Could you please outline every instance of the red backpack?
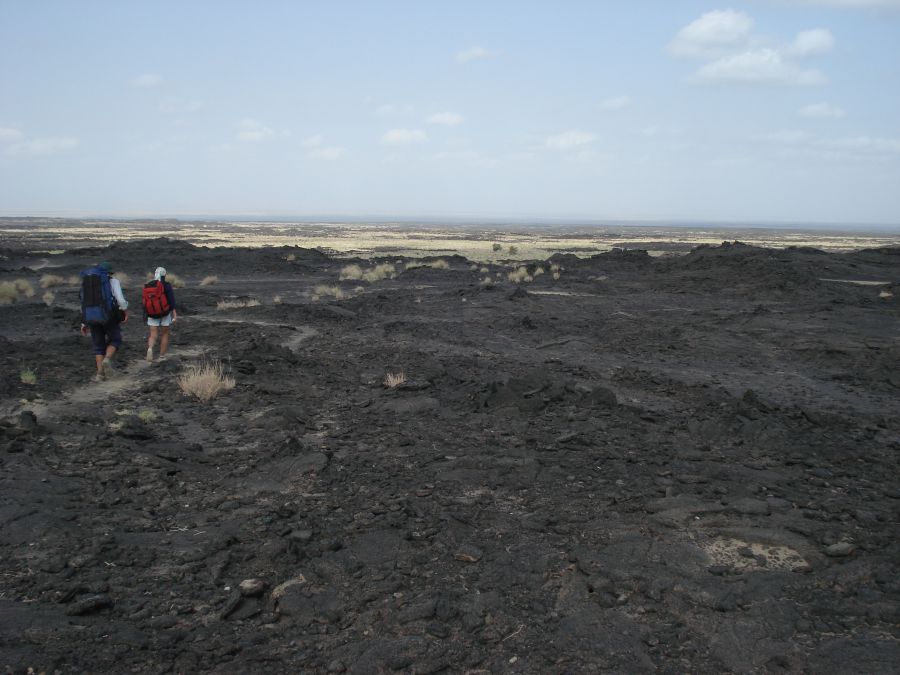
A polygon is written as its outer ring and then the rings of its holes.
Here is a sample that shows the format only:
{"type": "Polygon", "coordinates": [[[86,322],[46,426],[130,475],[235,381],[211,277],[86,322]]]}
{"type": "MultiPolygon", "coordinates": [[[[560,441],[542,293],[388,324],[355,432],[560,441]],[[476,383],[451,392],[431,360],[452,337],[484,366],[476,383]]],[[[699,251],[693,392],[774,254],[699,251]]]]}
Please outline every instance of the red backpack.
{"type": "Polygon", "coordinates": [[[143,308],[149,318],[161,318],[167,315],[171,310],[165,291],[164,283],[158,280],[154,280],[144,285],[142,293],[143,308]]]}

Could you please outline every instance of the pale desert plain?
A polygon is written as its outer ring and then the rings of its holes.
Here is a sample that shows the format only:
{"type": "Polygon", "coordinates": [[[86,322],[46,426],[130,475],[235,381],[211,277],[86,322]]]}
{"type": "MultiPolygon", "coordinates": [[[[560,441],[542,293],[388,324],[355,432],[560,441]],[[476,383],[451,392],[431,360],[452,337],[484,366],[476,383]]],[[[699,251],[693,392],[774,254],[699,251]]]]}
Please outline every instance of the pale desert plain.
{"type": "Polygon", "coordinates": [[[133,223],[8,219],[1,221],[0,280],[0,665],[6,672],[429,673],[446,672],[889,673],[900,664],[900,466],[900,236],[756,230],[542,229],[149,222],[133,223]],[[78,272],[102,260],[111,261],[133,306],[115,376],[95,383],[89,340],[79,334],[78,272]],[[176,275],[179,311],[169,357],[149,364],[139,306],[140,286],[158,264],[176,275]],[[213,361],[234,384],[207,402],[185,395],[177,382],[188,367],[213,361]]]}

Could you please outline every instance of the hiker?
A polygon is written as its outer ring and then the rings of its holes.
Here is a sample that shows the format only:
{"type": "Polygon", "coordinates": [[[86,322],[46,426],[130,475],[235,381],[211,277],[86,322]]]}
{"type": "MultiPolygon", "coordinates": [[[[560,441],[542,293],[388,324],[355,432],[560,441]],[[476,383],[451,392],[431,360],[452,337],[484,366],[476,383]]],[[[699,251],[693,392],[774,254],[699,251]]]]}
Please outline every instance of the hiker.
{"type": "Polygon", "coordinates": [[[91,336],[97,371],[94,380],[101,380],[111,374],[113,367],[112,359],[122,342],[121,324],[128,321],[128,303],[124,296],[120,283],[114,276],[114,272],[110,263],[105,261],[82,272],[81,302],[82,312],[81,334],[91,336]]]}
{"type": "Polygon", "coordinates": [[[171,325],[176,321],[177,315],[176,305],[174,292],[171,284],[165,280],[166,274],[166,269],[162,267],[157,267],[154,273],[154,279],[144,285],[142,298],[145,318],[150,331],[147,344],[146,361],[153,362],[153,350],[158,338],[160,342],[159,359],[165,358],[168,348],[171,325]]]}

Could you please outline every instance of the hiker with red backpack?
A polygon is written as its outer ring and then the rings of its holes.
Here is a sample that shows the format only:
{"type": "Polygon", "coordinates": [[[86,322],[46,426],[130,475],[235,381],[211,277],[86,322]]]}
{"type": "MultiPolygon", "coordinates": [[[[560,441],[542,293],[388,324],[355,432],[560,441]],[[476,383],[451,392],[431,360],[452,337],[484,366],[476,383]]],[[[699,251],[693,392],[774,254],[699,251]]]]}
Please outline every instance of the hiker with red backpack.
{"type": "Polygon", "coordinates": [[[112,373],[113,366],[112,359],[122,342],[121,324],[128,321],[128,303],[125,298],[119,281],[114,278],[111,263],[102,262],[96,266],[81,272],[81,334],[91,334],[97,372],[94,379],[100,381],[112,373]]]}
{"type": "Polygon", "coordinates": [[[150,333],[148,338],[146,358],[148,362],[153,362],[153,350],[158,338],[160,342],[159,357],[164,358],[168,348],[170,333],[170,328],[177,318],[175,295],[171,284],[165,280],[166,269],[162,267],[157,267],[154,273],[154,279],[145,285],[142,294],[142,301],[146,322],[150,329],[150,333]]]}

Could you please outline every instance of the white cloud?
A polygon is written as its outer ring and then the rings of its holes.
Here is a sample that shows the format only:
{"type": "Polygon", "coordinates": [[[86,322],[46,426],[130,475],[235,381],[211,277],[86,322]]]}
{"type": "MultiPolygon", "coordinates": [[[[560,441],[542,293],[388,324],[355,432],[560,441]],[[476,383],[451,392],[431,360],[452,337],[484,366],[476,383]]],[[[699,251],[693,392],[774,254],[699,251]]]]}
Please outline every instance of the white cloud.
{"type": "Polygon", "coordinates": [[[879,137],[864,135],[829,138],[816,136],[804,131],[782,131],[758,137],[759,140],[781,146],[784,152],[809,157],[844,160],[848,159],[859,160],[883,160],[900,159],[900,138],[879,137]]]}
{"type": "Polygon", "coordinates": [[[802,117],[813,119],[822,119],[835,120],[844,118],[846,114],[844,110],[836,106],[823,102],[820,103],[810,104],[801,108],[797,113],[802,117]]]}
{"type": "Polygon", "coordinates": [[[149,73],[145,73],[131,80],[131,84],[136,87],[145,88],[149,88],[158,86],[163,83],[163,79],[159,74],[149,73]]]}
{"type": "Polygon", "coordinates": [[[324,147],[314,147],[306,153],[306,157],[310,159],[328,160],[331,161],[340,159],[347,155],[348,151],[344,148],[336,146],[328,146],[324,147]]]}
{"type": "Polygon", "coordinates": [[[556,150],[569,150],[582,147],[588,145],[596,140],[596,136],[590,133],[576,130],[572,130],[549,136],[545,139],[544,146],[549,149],[556,150]]]}
{"type": "Polygon", "coordinates": [[[606,112],[617,111],[629,106],[632,102],[630,97],[626,95],[622,95],[620,96],[612,97],[600,102],[598,109],[601,111],[606,112]]]}
{"type": "Polygon", "coordinates": [[[38,138],[13,145],[8,150],[9,154],[17,156],[26,156],[33,157],[54,155],[74,149],[80,145],[80,139],[69,137],[48,137],[46,138],[38,138]]]}
{"type": "Polygon", "coordinates": [[[497,54],[494,52],[479,46],[475,46],[459,52],[456,54],[456,61],[461,64],[468,63],[477,60],[489,59],[497,54]]]}
{"type": "Polygon", "coordinates": [[[427,118],[427,122],[431,124],[437,124],[449,126],[456,126],[463,122],[463,116],[457,113],[449,112],[443,112],[441,113],[436,113],[431,115],[427,118]]]}
{"type": "Polygon", "coordinates": [[[813,137],[808,133],[804,131],[794,130],[783,130],[758,137],[761,140],[782,145],[795,145],[805,143],[813,137]]]}
{"type": "Polygon", "coordinates": [[[273,130],[269,127],[256,120],[250,119],[244,119],[238,124],[239,130],[236,137],[238,141],[247,142],[256,142],[270,138],[274,134],[273,130]]]}
{"type": "Polygon", "coordinates": [[[794,41],[785,52],[791,56],[802,57],[816,55],[828,52],[833,48],[835,43],[834,38],[829,30],[820,28],[805,30],[798,33],[794,41]]]}
{"type": "Polygon", "coordinates": [[[13,128],[8,128],[0,127],[0,143],[9,143],[17,141],[23,138],[23,134],[20,130],[13,128]]]}
{"type": "Polygon", "coordinates": [[[723,49],[731,48],[742,45],[749,38],[753,25],[753,20],[747,13],[729,10],[717,10],[706,13],[680,30],[668,47],[673,54],[680,56],[714,56],[722,53],[723,49]]]}
{"type": "Polygon", "coordinates": [[[320,134],[316,134],[307,137],[301,141],[302,147],[307,148],[315,148],[320,147],[324,145],[324,137],[320,134]]]}
{"type": "Polygon", "coordinates": [[[420,130],[400,129],[393,129],[384,133],[380,140],[381,144],[386,145],[406,145],[423,142],[427,141],[427,136],[424,131],[420,130]]]}
{"type": "Polygon", "coordinates": [[[702,66],[696,73],[697,80],[713,82],[749,84],[800,85],[804,86],[822,84],[826,80],[818,70],[801,68],[785,59],[781,53],[773,49],[763,48],[726,56],[702,66]]]}

